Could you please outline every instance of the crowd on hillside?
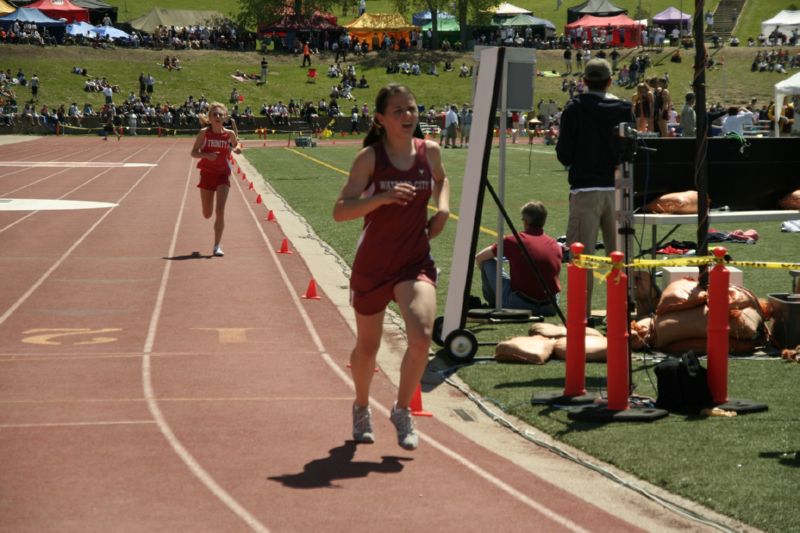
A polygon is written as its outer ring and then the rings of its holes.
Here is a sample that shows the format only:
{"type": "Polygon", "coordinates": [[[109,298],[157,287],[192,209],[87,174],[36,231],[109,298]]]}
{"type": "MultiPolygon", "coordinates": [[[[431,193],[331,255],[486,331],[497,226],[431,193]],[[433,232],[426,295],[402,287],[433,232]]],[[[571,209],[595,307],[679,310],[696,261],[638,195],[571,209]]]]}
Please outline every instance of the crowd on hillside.
{"type": "Polygon", "coordinates": [[[789,69],[796,69],[800,68],[800,52],[792,54],[788,51],[781,48],[780,49],[764,51],[760,50],[755,54],[751,67],[751,71],[756,72],[776,72],[784,74],[789,69]]]}
{"type": "MultiPolygon", "coordinates": [[[[75,102],[50,108],[37,103],[35,95],[25,104],[20,105],[16,92],[33,90],[22,68],[14,76],[9,69],[0,73],[1,124],[10,124],[18,120],[35,124],[81,126],[85,118],[98,116],[103,120],[112,120],[130,127],[154,127],[192,129],[199,126],[198,117],[207,105],[206,99],[189,97],[181,104],[154,101],[155,80],[150,73],[140,73],[138,97],[134,91],[122,99],[120,84],[99,76],[90,76],[85,68],[75,65],[70,71],[82,77],[86,92],[103,92],[105,105],[97,111],[88,104],[80,106],[75,102]]],[[[564,73],[552,72],[561,77],[564,100],[561,105],[551,102],[539,105],[531,115],[543,126],[528,128],[527,122],[517,130],[556,136],[561,108],[569,99],[586,90],[581,75],[583,66],[593,57],[607,58],[613,65],[617,90],[633,90],[629,96],[655,118],[642,122],[642,131],[660,135],[673,135],[680,132],[680,104],[662,96],[669,94],[669,77],[667,73],[653,75],[650,55],[644,51],[634,53],[621,62],[618,50],[567,49],[564,53],[564,73]],[[644,85],[651,96],[643,96],[640,92],[644,85]]],[[[335,83],[326,87],[327,95],[314,101],[264,102],[256,113],[250,105],[244,105],[236,87],[229,98],[231,114],[235,122],[245,126],[254,125],[259,115],[275,128],[289,125],[292,119],[302,120],[315,130],[324,129],[332,118],[354,117],[354,129],[358,129],[362,116],[369,116],[369,109],[358,96],[358,90],[370,86],[365,76],[357,71],[358,61],[344,62],[335,61],[327,67],[327,77],[335,83]]],[[[463,63],[458,68],[448,59],[423,65],[405,58],[390,55],[385,60],[386,72],[409,75],[422,74],[466,77],[472,75],[472,68],[463,63]]],[[[760,64],[786,65],[790,68],[800,68],[800,55],[780,50],[759,51],[753,64],[755,70],[761,70],[760,64]]],[[[773,120],[774,112],[768,104],[753,110],[756,122],[773,120]]],[[[163,62],[168,71],[181,66],[175,55],[166,55],[163,62]]],[[[436,119],[433,125],[444,128],[444,115],[431,117],[431,105],[423,116],[427,119],[436,119]]],[[[793,117],[792,106],[784,109],[784,116],[793,117]]],[[[711,106],[710,113],[724,111],[722,106],[711,106]]]]}

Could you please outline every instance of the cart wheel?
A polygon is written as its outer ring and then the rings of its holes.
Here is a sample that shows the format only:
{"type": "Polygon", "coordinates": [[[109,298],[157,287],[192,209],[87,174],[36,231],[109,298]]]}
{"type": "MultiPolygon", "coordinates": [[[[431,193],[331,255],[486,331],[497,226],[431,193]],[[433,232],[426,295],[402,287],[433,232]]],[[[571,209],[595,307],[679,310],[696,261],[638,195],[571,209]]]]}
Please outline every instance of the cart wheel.
{"type": "Polygon", "coordinates": [[[439,347],[444,347],[444,340],[442,339],[442,335],[444,316],[440,316],[435,319],[433,326],[432,335],[432,339],[439,347]]]}
{"type": "Polygon", "coordinates": [[[447,337],[444,343],[444,347],[448,355],[457,362],[462,363],[466,363],[472,361],[478,349],[478,343],[476,337],[469,330],[453,330],[447,337]]]}

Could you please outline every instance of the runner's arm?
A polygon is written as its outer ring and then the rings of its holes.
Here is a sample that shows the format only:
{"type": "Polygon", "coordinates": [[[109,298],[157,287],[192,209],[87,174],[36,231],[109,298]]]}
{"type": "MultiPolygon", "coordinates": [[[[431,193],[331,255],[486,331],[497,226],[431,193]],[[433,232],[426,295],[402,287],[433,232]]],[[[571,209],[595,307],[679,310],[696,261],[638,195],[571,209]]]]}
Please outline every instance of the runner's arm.
{"type": "Polygon", "coordinates": [[[372,148],[368,147],[361,150],[354,161],[347,181],[335,203],[333,211],[333,218],[337,221],[345,221],[362,217],[382,205],[394,204],[405,205],[412,199],[415,193],[414,188],[411,184],[403,183],[395,185],[392,189],[366,197],[361,197],[368,185],[375,166],[375,153],[372,148]]]}

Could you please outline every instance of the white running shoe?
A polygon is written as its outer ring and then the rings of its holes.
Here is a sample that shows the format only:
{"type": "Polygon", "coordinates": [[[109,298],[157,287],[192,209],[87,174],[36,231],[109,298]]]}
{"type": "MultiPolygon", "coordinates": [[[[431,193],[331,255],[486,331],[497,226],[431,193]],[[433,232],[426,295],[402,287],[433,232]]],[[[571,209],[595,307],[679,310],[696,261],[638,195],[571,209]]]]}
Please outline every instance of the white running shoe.
{"type": "Polygon", "coordinates": [[[352,409],[353,425],[353,438],[356,443],[375,443],[372,422],[372,414],[369,406],[363,407],[359,407],[354,404],[352,409]]]}
{"type": "Polygon", "coordinates": [[[224,252],[223,251],[219,245],[215,245],[213,249],[213,255],[218,257],[222,257],[224,256],[224,252]]]}
{"type": "Polygon", "coordinates": [[[392,408],[390,418],[395,427],[397,432],[398,444],[403,448],[407,450],[415,450],[418,446],[419,438],[415,429],[410,408],[403,409],[397,408],[395,403],[392,408]]]}

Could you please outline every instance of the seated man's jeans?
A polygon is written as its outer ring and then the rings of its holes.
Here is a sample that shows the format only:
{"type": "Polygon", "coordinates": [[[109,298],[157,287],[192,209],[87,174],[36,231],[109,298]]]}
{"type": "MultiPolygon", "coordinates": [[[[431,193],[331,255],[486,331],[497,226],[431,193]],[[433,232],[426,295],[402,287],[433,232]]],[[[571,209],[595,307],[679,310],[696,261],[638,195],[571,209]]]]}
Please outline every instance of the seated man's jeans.
{"type": "MultiPolygon", "coordinates": [[[[553,316],[557,313],[551,302],[546,300],[540,301],[535,300],[520,292],[511,290],[511,281],[508,273],[503,269],[502,276],[502,307],[509,309],[519,309],[530,310],[534,315],[549,316],[553,316]]],[[[495,306],[497,262],[496,258],[484,262],[481,266],[482,290],[484,298],[490,306],[495,306]]],[[[556,302],[560,299],[557,293],[555,296],[556,302]]]]}

